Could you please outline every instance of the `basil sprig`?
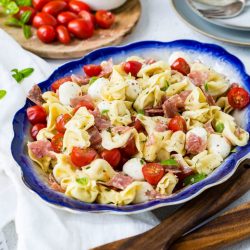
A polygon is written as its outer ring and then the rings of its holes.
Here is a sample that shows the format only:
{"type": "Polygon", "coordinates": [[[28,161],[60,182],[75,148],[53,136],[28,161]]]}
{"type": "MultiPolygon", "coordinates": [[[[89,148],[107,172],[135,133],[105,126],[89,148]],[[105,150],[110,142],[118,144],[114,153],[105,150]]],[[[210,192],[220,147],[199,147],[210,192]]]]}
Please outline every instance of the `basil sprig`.
{"type": "Polygon", "coordinates": [[[191,175],[185,178],[183,182],[184,184],[184,186],[191,185],[200,181],[206,178],[206,175],[204,174],[193,174],[195,175],[191,175]]]}
{"type": "Polygon", "coordinates": [[[20,83],[24,78],[26,78],[32,74],[34,70],[33,68],[27,68],[20,70],[16,69],[12,69],[11,71],[12,73],[12,77],[18,82],[16,83],[20,83]]]}
{"type": "Polygon", "coordinates": [[[3,99],[4,97],[7,93],[7,91],[3,89],[1,89],[0,92],[0,99],[3,99]]]}
{"type": "Polygon", "coordinates": [[[178,166],[178,162],[174,159],[167,159],[169,160],[164,160],[160,162],[161,165],[170,166],[178,166]]]}
{"type": "Polygon", "coordinates": [[[84,186],[88,184],[88,178],[87,177],[83,177],[81,178],[77,178],[76,181],[77,183],[83,185],[84,186]]]}

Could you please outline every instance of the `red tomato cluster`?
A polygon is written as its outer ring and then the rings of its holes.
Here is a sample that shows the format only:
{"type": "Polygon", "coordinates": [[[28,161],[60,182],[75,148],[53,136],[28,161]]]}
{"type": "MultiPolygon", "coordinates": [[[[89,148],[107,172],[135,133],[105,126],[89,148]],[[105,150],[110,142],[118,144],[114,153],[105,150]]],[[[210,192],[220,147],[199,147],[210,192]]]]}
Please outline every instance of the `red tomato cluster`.
{"type": "Polygon", "coordinates": [[[36,0],[32,0],[32,7],[28,6],[21,6],[19,11],[14,17],[20,19],[21,15],[26,11],[31,11],[31,15],[28,23],[37,29],[37,36],[42,42],[46,43],[50,43],[56,40],[64,44],[69,44],[73,36],[79,39],[86,39],[92,37],[94,33],[95,27],[99,27],[105,29],[107,29],[111,27],[115,20],[115,15],[108,11],[104,10],[100,10],[95,13],[91,12],[90,8],[87,4],[80,0],[36,0]]]}

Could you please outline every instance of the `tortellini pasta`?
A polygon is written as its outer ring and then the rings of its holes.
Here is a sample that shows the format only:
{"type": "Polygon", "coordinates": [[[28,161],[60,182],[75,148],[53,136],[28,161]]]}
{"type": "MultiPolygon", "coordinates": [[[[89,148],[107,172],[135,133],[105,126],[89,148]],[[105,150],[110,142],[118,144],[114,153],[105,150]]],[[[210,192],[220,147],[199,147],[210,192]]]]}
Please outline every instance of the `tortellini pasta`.
{"type": "Polygon", "coordinates": [[[168,195],[172,194],[173,191],[175,187],[178,182],[178,178],[172,173],[167,173],[159,182],[157,185],[156,189],[159,193],[164,195],[168,195]]]}

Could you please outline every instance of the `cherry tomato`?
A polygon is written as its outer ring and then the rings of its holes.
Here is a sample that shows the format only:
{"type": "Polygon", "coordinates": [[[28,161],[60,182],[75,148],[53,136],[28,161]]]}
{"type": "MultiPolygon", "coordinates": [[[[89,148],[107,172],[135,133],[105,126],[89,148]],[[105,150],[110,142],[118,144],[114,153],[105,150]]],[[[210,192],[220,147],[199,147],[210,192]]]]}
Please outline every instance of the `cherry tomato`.
{"type": "Polygon", "coordinates": [[[88,21],[83,19],[78,18],[80,19],[75,19],[69,22],[68,25],[68,30],[76,37],[80,39],[84,39],[89,38],[93,35],[94,31],[94,26],[91,20],[88,21]]]}
{"type": "Polygon", "coordinates": [[[58,116],[56,120],[56,130],[60,133],[65,133],[66,129],[65,126],[70,119],[71,119],[71,115],[69,114],[65,114],[58,116]]]}
{"type": "Polygon", "coordinates": [[[56,37],[56,32],[54,27],[50,25],[43,25],[39,27],[37,31],[37,36],[42,42],[46,43],[50,43],[54,41],[56,37]]]}
{"type": "Polygon", "coordinates": [[[50,25],[55,27],[57,24],[57,20],[51,15],[47,13],[41,12],[39,13],[37,13],[33,19],[32,24],[35,28],[38,28],[43,25],[50,25]]]}
{"type": "Polygon", "coordinates": [[[57,36],[58,40],[62,43],[65,44],[69,44],[71,40],[70,34],[68,30],[65,26],[61,25],[60,25],[56,28],[57,36]]]}
{"type": "Polygon", "coordinates": [[[51,84],[51,90],[55,92],[57,91],[62,84],[68,81],[72,81],[71,76],[67,76],[62,78],[61,78],[55,81],[51,84]]]}
{"type": "Polygon", "coordinates": [[[94,25],[95,23],[95,16],[89,12],[85,10],[83,10],[78,13],[78,14],[82,19],[87,20],[91,20],[94,25]]]}
{"type": "Polygon", "coordinates": [[[83,66],[83,69],[87,76],[91,77],[96,76],[98,76],[102,70],[102,67],[99,65],[90,64],[88,65],[83,66]]]}
{"type": "Polygon", "coordinates": [[[59,133],[55,135],[54,135],[51,140],[51,144],[53,149],[56,153],[58,153],[62,152],[63,144],[63,137],[64,135],[60,133],[59,133]]]}
{"type": "Polygon", "coordinates": [[[174,132],[177,131],[184,131],[184,133],[187,129],[186,121],[181,117],[182,116],[177,115],[175,117],[170,120],[168,125],[168,129],[174,131],[174,132]]]}
{"type": "Polygon", "coordinates": [[[94,149],[90,148],[83,149],[78,147],[73,147],[71,154],[71,160],[76,167],[80,168],[89,164],[96,158],[97,154],[97,153],[94,149]]]}
{"type": "Polygon", "coordinates": [[[58,14],[57,19],[59,23],[63,25],[67,25],[70,21],[78,18],[78,17],[75,13],[68,11],[64,11],[66,12],[62,12],[58,14]]]}
{"type": "Polygon", "coordinates": [[[46,126],[46,124],[41,123],[37,123],[39,124],[36,124],[33,126],[32,127],[30,130],[30,134],[33,139],[36,140],[37,135],[41,129],[45,128],[46,126]]]}
{"type": "Polygon", "coordinates": [[[129,157],[135,155],[138,151],[136,146],[134,137],[131,137],[128,141],[125,147],[121,148],[122,153],[123,153],[127,156],[129,157]]]}
{"type": "Polygon", "coordinates": [[[106,29],[110,28],[114,22],[115,20],[115,15],[108,11],[104,10],[100,10],[96,12],[95,17],[96,23],[97,23],[99,27],[106,29]]]}
{"type": "Polygon", "coordinates": [[[14,15],[14,17],[20,20],[21,17],[24,12],[29,11],[31,12],[31,15],[28,22],[26,23],[31,24],[33,19],[36,14],[36,10],[33,8],[29,6],[19,6],[19,10],[17,14],[14,15]]]}
{"type": "Polygon", "coordinates": [[[91,12],[89,11],[91,11],[89,6],[85,2],[78,0],[71,0],[69,3],[69,9],[73,12],[78,13],[83,10],[91,12]]]}
{"type": "Polygon", "coordinates": [[[171,69],[174,70],[175,70],[183,74],[184,75],[186,75],[190,73],[190,68],[189,64],[185,61],[186,60],[182,58],[178,58],[171,66],[171,69]]]}
{"type": "Polygon", "coordinates": [[[95,109],[95,105],[94,107],[93,103],[85,101],[80,101],[76,106],[73,111],[73,113],[76,113],[79,108],[81,107],[85,107],[89,110],[93,110],[95,109]]]}
{"type": "Polygon", "coordinates": [[[145,164],[142,168],[142,170],[145,180],[152,185],[157,185],[157,184],[161,179],[164,175],[164,167],[157,163],[147,163],[149,164],[145,164]]]}
{"type": "Polygon", "coordinates": [[[234,87],[230,89],[227,95],[229,104],[234,108],[237,109],[242,109],[248,105],[250,100],[249,94],[244,88],[240,87],[234,87]]]}
{"type": "Polygon", "coordinates": [[[139,119],[135,119],[134,126],[135,129],[139,132],[140,132],[144,131],[144,127],[139,119]]]}
{"type": "Polygon", "coordinates": [[[142,66],[142,64],[140,62],[136,61],[129,61],[125,63],[123,67],[125,72],[128,74],[130,73],[132,76],[136,77],[142,66]]]}
{"type": "Polygon", "coordinates": [[[28,107],[26,112],[27,114],[28,119],[32,125],[34,125],[38,123],[46,123],[46,121],[47,115],[45,109],[41,106],[35,105],[30,107],[28,107]]]}
{"type": "Polygon", "coordinates": [[[102,151],[101,156],[104,160],[105,160],[114,168],[116,168],[118,166],[121,159],[121,154],[119,150],[120,149],[113,149],[111,150],[106,150],[102,151]]]}
{"type": "Polygon", "coordinates": [[[51,0],[32,0],[32,5],[37,11],[41,11],[44,5],[50,1],[51,0]]]}
{"type": "Polygon", "coordinates": [[[53,16],[55,16],[59,14],[61,12],[67,8],[67,3],[61,0],[54,0],[49,2],[43,6],[42,11],[43,12],[47,13],[53,16]]]}

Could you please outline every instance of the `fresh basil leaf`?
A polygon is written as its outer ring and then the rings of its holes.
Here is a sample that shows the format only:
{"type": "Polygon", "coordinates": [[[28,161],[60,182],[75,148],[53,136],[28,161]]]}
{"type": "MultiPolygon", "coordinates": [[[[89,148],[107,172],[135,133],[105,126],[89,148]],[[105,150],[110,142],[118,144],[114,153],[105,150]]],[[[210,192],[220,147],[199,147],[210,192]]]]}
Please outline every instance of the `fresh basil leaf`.
{"type": "Polygon", "coordinates": [[[4,7],[8,6],[7,5],[10,1],[11,0],[0,0],[0,5],[4,7]]]}
{"type": "Polygon", "coordinates": [[[167,159],[169,160],[164,160],[160,162],[161,165],[172,166],[178,166],[178,162],[174,159],[167,159]]]}
{"type": "Polygon", "coordinates": [[[32,36],[31,27],[27,25],[23,25],[23,33],[26,39],[28,39],[32,36]]]}
{"type": "Polygon", "coordinates": [[[4,97],[7,93],[7,91],[2,89],[0,91],[0,99],[3,99],[4,97]]]}
{"type": "Polygon", "coordinates": [[[5,10],[6,14],[14,15],[14,14],[18,13],[19,9],[19,8],[16,3],[17,2],[12,1],[10,2],[9,2],[6,6],[5,10]]]}
{"type": "Polygon", "coordinates": [[[93,76],[95,77],[91,77],[89,81],[89,85],[93,84],[98,78],[99,77],[93,76]]]}
{"type": "Polygon", "coordinates": [[[16,0],[17,5],[20,6],[31,6],[32,5],[32,1],[30,0],[16,0]]]}
{"type": "Polygon", "coordinates": [[[23,13],[20,18],[20,21],[24,24],[28,23],[28,22],[30,19],[32,12],[29,10],[24,12],[23,13]]]}
{"type": "Polygon", "coordinates": [[[88,178],[87,177],[83,177],[81,178],[77,178],[76,181],[78,184],[84,185],[84,186],[88,184],[88,178]]]}
{"type": "Polygon", "coordinates": [[[19,84],[23,79],[24,77],[23,76],[17,69],[14,69],[10,71],[13,72],[12,76],[19,84]]]}
{"type": "Polygon", "coordinates": [[[200,181],[206,178],[206,175],[204,174],[194,174],[196,175],[191,175],[185,178],[183,182],[185,186],[190,185],[191,185],[200,181]]]}
{"type": "Polygon", "coordinates": [[[204,86],[206,91],[208,91],[208,83],[204,83],[206,84],[204,86]]]}
{"type": "Polygon", "coordinates": [[[25,78],[29,76],[33,73],[34,69],[32,68],[26,68],[20,71],[20,72],[24,77],[25,78]]]}
{"type": "Polygon", "coordinates": [[[216,123],[215,127],[215,131],[219,133],[222,133],[224,129],[224,124],[220,122],[218,123],[216,123]]]}
{"type": "Polygon", "coordinates": [[[10,17],[5,21],[5,25],[10,26],[21,27],[22,25],[21,21],[13,17],[10,17]]]}
{"type": "Polygon", "coordinates": [[[144,115],[145,114],[144,110],[140,110],[136,113],[144,115]]]}
{"type": "Polygon", "coordinates": [[[108,113],[110,111],[108,110],[102,110],[101,114],[103,114],[103,115],[108,113]]]}

